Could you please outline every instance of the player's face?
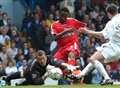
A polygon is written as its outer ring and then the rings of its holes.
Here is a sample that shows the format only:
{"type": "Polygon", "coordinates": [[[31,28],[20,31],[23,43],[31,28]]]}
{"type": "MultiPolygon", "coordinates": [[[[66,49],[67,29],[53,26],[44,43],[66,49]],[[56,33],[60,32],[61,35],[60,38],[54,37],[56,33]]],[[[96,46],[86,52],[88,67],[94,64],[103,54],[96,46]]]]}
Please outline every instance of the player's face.
{"type": "Polygon", "coordinates": [[[37,56],[37,61],[38,61],[40,65],[45,66],[47,61],[47,57],[44,55],[40,56],[37,56]]]}
{"type": "Polygon", "coordinates": [[[60,23],[62,23],[66,22],[68,14],[68,13],[63,11],[63,12],[60,13],[60,18],[59,19],[60,23]]]}
{"type": "Polygon", "coordinates": [[[110,20],[113,16],[108,12],[107,13],[108,17],[110,20]]]}

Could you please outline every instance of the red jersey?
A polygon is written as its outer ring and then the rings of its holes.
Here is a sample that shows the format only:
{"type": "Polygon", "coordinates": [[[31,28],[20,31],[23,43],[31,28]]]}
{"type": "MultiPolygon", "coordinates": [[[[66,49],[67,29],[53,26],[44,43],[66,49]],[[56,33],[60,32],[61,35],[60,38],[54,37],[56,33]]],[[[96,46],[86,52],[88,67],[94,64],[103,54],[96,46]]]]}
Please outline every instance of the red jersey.
{"type": "MultiPolygon", "coordinates": [[[[77,30],[81,27],[85,27],[86,25],[86,24],[77,20],[73,18],[67,18],[67,21],[63,24],[62,24],[58,21],[54,22],[51,26],[51,33],[56,35],[62,32],[66,29],[72,27],[73,27],[77,30]]],[[[73,32],[69,33],[67,35],[63,36],[59,39],[57,40],[58,46],[59,47],[64,47],[64,46],[73,44],[74,42],[78,43],[78,39],[77,34],[76,32],[73,32]]]]}

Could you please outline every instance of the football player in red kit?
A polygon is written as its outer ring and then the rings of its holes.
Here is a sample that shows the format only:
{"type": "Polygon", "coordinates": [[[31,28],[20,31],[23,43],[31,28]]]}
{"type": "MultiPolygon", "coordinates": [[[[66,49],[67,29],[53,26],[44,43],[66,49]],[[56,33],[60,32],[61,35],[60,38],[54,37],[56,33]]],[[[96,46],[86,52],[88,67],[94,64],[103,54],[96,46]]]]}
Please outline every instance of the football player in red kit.
{"type": "Polygon", "coordinates": [[[59,20],[52,23],[51,28],[51,34],[54,35],[57,42],[57,50],[54,55],[55,60],[61,60],[67,63],[68,61],[68,55],[69,53],[73,53],[76,57],[79,57],[80,55],[79,43],[77,33],[81,27],[85,27],[86,25],[86,24],[77,20],[73,18],[68,18],[68,16],[69,12],[67,8],[64,8],[60,10],[60,15],[59,20]]]}

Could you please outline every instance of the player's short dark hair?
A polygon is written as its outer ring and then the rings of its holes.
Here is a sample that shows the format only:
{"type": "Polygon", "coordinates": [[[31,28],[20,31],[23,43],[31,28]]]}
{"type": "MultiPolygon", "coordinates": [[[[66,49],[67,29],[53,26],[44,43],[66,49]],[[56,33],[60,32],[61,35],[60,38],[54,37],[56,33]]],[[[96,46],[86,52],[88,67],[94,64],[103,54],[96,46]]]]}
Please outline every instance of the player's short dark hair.
{"type": "Polygon", "coordinates": [[[61,8],[60,11],[61,12],[65,12],[69,13],[69,11],[67,7],[63,7],[65,8],[61,8]]]}
{"type": "Polygon", "coordinates": [[[41,50],[38,50],[37,52],[37,56],[41,56],[46,55],[45,51],[41,50]]]}
{"type": "Polygon", "coordinates": [[[113,15],[115,15],[118,11],[118,6],[114,4],[109,4],[106,8],[106,12],[108,12],[113,15]]]}

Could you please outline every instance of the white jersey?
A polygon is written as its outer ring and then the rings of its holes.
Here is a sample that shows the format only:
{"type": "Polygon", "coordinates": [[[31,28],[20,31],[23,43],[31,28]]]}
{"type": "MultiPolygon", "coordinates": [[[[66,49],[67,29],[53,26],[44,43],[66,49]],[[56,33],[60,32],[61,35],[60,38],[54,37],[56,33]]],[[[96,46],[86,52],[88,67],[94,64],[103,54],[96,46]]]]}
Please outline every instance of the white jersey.
{"type": "Polygon", "coordinates": [[[120,14],[118,14],[114,16],[106,25],[102,32],[103,35],[105,39],[109,39],[109,43],[112,44],[113,44],[120,48],[120,14]]]}
{"type": "Polygon", "coordinates": [[[102,45],[102,46],[97,48],[98,51],[102,51],[101,52],[105,59],[105,62],[110,62],[115,60],[120,59],[120,14],[118,14],[114,16],[106,25],[102,32],[102,33],[104,37],[104,38],[109,40],[107,43],[103,44],[102,45]]]}

